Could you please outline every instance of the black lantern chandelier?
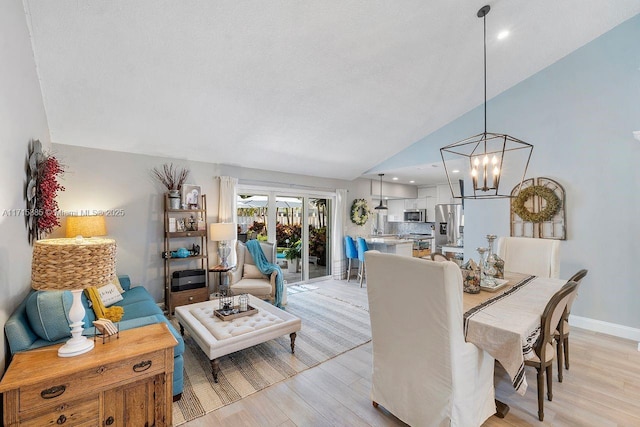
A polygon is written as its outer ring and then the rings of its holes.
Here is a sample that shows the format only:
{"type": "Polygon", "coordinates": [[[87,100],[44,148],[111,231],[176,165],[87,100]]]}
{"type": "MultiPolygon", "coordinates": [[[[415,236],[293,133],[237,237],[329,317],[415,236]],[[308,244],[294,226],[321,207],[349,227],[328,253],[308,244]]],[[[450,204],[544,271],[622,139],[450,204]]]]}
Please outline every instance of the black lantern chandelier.
{"type": "Polygon", "coordinates": [[[387,205],[386,207],[383,203],[382,183],[382,178],[384,175],[383,173],[379,173],[378,175],[380,178],[380,200],[379,205],[374,208],[376,210],[387,210],[387,205]]]}
{"type": "Polygon", "coordinates": [[[524,179],[533,148],[534,146],[506,134],[491,133],[487,131],[487,97],[486,54],[486,16],[490,10],[490,6],[486,5],[477,12],[477,16],[483,19],[484,31],[484,132],[446,146],[440,149],[442,159],[453,198],[465,199],[483,199],[516,197],[524,179]],[[507,194],[500,192],[500,184],[507,180],[508,188],[514,187],[513,194],[509,189],[507,194]],[[460,179],[450,177],[457,170],[464,174],[460,179]],[[470,187],[473,191],[465,191],[460,187],[470,187]],[[463,181],[465,185],[459,187],[459,180],[463,181]]]}

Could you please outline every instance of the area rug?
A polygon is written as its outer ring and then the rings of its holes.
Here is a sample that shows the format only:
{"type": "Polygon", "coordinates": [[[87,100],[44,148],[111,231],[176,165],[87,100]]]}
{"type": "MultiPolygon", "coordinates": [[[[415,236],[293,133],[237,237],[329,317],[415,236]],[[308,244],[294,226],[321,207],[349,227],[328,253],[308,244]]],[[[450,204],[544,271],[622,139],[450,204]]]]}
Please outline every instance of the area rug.
{"type": "Polygon", "coordinates": [[[367,311],[350,304],[313,291],[308,291],[288,295],[287,311],[302,319],[302,328],[295,341],[295,354],[290,353],[290,340],[288,335],[276,339],[223,357],[220,361],[219,383],[214,383],[209,360],[185,331],[184,393],[181,400],[173,404],[173,423],[177,426],[245,397],[370,341],[371,337],[369,315],[367,311]]]}

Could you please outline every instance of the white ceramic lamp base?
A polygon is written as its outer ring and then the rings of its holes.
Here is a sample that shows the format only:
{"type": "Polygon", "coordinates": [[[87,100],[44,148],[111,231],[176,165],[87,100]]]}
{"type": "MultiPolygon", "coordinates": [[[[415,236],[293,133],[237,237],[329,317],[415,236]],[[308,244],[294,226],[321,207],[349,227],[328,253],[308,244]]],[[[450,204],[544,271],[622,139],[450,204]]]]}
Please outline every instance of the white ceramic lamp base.
{"type": "Polygon", "coordinates": [[[83,354],[94,348],[94,342],[86,337],[82,335],[84,322],[85,310],[81,301],[82,289],[78,290],[72,290],[73,302],[69,314],[70,325],[72,338],[67,341],[58,351],[58,357],[71,357],[83,354]]]}

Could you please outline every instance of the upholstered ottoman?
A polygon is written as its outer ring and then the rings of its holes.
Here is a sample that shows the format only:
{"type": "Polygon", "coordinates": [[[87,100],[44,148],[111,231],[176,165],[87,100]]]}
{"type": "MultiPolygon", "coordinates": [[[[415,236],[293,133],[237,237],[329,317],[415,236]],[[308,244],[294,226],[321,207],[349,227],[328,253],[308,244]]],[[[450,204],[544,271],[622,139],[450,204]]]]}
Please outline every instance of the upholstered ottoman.
{"type": "MultiPolygon", "coordinates": [[[[175,316],[179,323],[181,332],[183,335],[185,328],[211,361],[214,382],[218,382],[219,363],[218,359],[223,356],[270,340],[286,334],[290,334],[292,354],[294,350],[296,334],[301,328],[301,320],[291,314],[253,296],[249,294],[249,304],[258,310],[258,313],[238,318],[228,321],[224,321],[215,316],[213,312],[219,305],[218,299],[214,300],[182,306],[175,307],[175,316]]],[[[234,299],[234,305],[238,305],[237,295],[234,299]]]]}

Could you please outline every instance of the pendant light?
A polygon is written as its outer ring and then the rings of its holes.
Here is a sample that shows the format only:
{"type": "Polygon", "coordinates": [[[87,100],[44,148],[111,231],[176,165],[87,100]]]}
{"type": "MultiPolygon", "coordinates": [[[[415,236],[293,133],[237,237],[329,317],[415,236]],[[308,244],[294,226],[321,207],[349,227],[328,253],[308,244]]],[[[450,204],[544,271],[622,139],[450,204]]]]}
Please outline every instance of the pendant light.
{"type": "Polygon", "coordinates": [[[374,208],[376,210],[387,210],[387,205],[386,207],[383,203],[382,183],[382,178],[384,175],[385,174],[381,173],[377,175],[380,177],[380,200],[379,205],[374,208]]]}
{"type": "Polygon", "coordinates": [[[477,12],[477,17],[483,18],[484,36],[484,132],[446,146],[440,149],[442,159],[453,198],[463,199],[482,199],[515,197],[519,192],[524,179],[533,148],[534,146],[506,134],[492,133],[487,132],[487,105],[486,16],[490,10],[490,6],[486,5],[477,12]],[[451,176],[449,171],[456,169],[465,174],[461,178],[451,176]],[[514,188],[507,193],[499,191],[501,183],[503,188],[514,188]],[[469,187],[473,191],[464,191],[464,187],[469,187]],[[464,186],[458,183],[463,180],[464,186]]]}

